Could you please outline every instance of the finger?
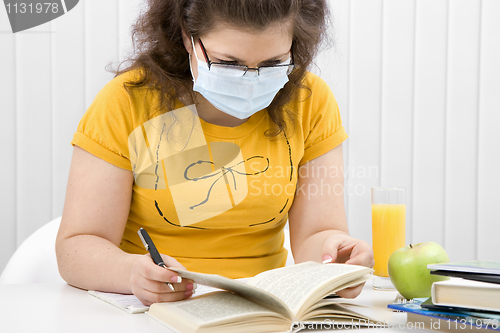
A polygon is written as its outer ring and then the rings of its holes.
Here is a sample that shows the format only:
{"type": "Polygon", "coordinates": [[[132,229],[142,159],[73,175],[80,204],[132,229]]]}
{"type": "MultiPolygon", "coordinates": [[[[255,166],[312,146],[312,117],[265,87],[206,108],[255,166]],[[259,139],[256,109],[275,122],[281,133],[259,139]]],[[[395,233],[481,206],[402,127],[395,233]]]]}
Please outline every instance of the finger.
{"type": "Polygon", "coordinates": [[[167,267],[173,267],[185,270],[188,270],[174,258],[164,254],[160,254],[163,260],[167,267]]]}
{"type": "Polygon", "coordinates": [[[175,292],[186,291],[191,290],[191,291],[195,289],[193,282],[191,280],[185,279],[180,283],[171,283],[174,290],[172,290],[166,282],[146,279],[147,278],[143,278],[138,281],[138,285],[142,288],[151,292],[158,293],[175,292]]]}
{"type": "Polygon", "coordinates": [[[322,250],[322,259],[323,261],[330,260],[331,258],[331,262],[336,262],[338,255],[338,249],[342,247],[343,241],[344,243],[343,237],[336,237],[332,239],[332,237],[330,237],[324,242],[322,250]]]}
{"type": "Polygon", "coordinates": [[[346,261],[346,264],[351,264],[360,265],[372,268],[374,264],[373,251],[371,247],[366,243],[364,242],[355,246],[351,253],[350,259],[346,261]]]}
{"type": "Polygon", "coordinates": [[[372,268],[374,265],[373,253],[370,251],[366,251],[353,256],[352,255],[350,259],[345,262],[346,264],[359,265],[372,268]]]}
{"type": "MultiPolygon", "coordinates": [[[[188,270],[174,258],[164,254],[160,254],[167,268],[177,268],[185,270],[188,270]]],[[[181,277],[174,271],[175,276],[177,276],[177,279],[171,278],[170,282],[175,283],[181,283],[182,281],[182,277],[181,277]]],[[[176,287],[172,287],[173,290],[176,287]]]]}
{"type": "Polygon", "coordinates": [[[153,303],[170,302],[182,300],[188,298],[192,295],[192,291],[165,292],[167,293],[156,293],[143,289],[141,289],[134,293],[137,298],[144,304],[148,306],[153,303]]]}
{"type": "Polygon", "coordinates": [[[140,275],[149,280],[152,280],[164,282],[171,282],[178,283],[182,282],[182,278],[176,273],[172,271],[159,266],[153,263],[149,256],[150,255],[144,255],[145,258],[141,260],[138,266],[138,270],[140,275]]]}
{"type": "Polygon", "coordinates": [[[361,292],[363,288],[364,284],[365,283],[360,284],[360,285],[344,289],[337,292],[335,293],[339,296],[343,298],[350,299],[357,297],[361,292]]]}

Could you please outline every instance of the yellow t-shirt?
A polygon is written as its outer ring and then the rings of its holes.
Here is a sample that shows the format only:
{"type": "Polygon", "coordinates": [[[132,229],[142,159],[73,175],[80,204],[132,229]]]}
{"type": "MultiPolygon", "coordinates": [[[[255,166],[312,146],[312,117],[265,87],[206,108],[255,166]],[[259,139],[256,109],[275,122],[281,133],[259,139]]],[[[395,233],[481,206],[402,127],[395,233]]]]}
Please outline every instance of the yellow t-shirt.
{"type": "Polygon", "coordinates": [[[186,108],[179,102],[179,109],[148,120],[148,112],[158,101],[158,94],[143,87],[127,92],[123,86],[134,72],[129,72],[113,79],[100,91],[80,122],[71,143],[116,166],[134,172],[135,179],[130,210],[120,248],[129,253],[147,253],[136,233],[141,226],[147,230],[160,252],[174,257],[189,270],[219,274],[234,278],[251,276],[268,269],[284,266],[288,252],[283,247],[284,236],[283,231],[296,189],[298,167],[338,146],[347,138],[335,99],[326,82],[309,72],[303,82],[310,90],[301,89],[299,98],[290,102],[287,107],[298,114],[291,133],[269,138],[263,133],[275,126],[265,110],[259,111],[241,125],[234,127],[224,127],[208,123],[195,116],[192,108],[186,108]]]}

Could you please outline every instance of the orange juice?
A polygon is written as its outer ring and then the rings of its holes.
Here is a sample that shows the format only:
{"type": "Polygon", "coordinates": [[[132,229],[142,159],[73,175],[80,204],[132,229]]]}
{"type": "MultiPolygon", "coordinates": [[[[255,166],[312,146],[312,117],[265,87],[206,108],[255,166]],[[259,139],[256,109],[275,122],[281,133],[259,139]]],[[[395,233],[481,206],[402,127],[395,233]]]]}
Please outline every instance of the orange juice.
{"type": "Polygon", "coordinates": [[[387,266],[390,255],[396,250],[405,246],[405,220],[406,204],[372,204],[372,242],[375,262],[374,269],[375,270],[374,275],[381,277],[389,277],[387,266]]]}

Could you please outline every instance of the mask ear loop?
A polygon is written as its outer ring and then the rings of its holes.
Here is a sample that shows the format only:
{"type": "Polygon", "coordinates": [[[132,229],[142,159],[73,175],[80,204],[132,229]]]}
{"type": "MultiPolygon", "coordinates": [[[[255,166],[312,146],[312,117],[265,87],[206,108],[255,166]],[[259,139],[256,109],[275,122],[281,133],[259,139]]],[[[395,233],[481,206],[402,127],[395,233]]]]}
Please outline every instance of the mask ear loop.
{"type": "MultiPolygon", "coordinates": [[[[189,61],[190,71],[192,75],[193,86],[194,86],[196,81],[195,80],[193,72],[192,63],[191,53],[188,53],[188,57],[189,61]]],[[[194,42],[193,36],[191,34],[191,40],[194,54],[197,59],[197,61],[201,61],[198,58],[194,42]]],[[[193,90],[193,101],[196,108],[198,104],[199,104],[197,100],[197,92],[196,94],[193,90]]]]}
{"type": "Polygon", "coordinates": [[[190,71],[192,75],[192,79],[194,85],[195,81],[195,80],[193,72],[192,65],[191,54],[188,54],[188,59],[189,63],[190,71]]]}
{"type": "MultiPolygon", "coordinates": [[[[191,53],[188,53],[189,62],[190,70],[190,71],[192,75],[193,85],[195,82],[195,80],[193,72],[192,64],[191,53]]],[[[191,34],[191,39],[193,50],[194,53],[197,59],[198,59],[195,47],[194,42],[193,36],[191,34]]]]}
{"type": "Polygon", "coordinates": [[[194,42],[193,36],[191,34],[191,39],[194,55],[195,53],[196,58],[198,58],[194,42]]]}
{"type": "Polygon", "coordinates": [[[208,66],[207,62],[205,60],[201,60],[198,56],[197,54],[195,45],[194,40],[192,35],[191,34],[191,38],[193,49],[194,55],[196,56],[197,60],[198,61],[208,66]]]}
{"type": "MultiPolygon", "coordinates": [[[[195,45],[194,40],[192,34],[191,36],[191,40],[194,54],[198,62],[202,63],[208,66],[207,62],[203,60],[199,59],[198,55],[197,54],[195,45]]],[[[195,81],[192,68],[192,64],[191,53],[188,54],[189,58],[189,61],[190,69],[193,79],[193,84],[195,81]]]]}

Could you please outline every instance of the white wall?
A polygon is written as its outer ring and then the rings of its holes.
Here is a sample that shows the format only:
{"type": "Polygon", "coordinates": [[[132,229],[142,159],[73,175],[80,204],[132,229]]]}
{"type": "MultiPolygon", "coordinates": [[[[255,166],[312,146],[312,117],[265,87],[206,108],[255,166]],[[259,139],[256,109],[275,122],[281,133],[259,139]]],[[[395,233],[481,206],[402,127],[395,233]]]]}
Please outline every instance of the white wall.
{"type": "MultiPolygon", "coordinates": [[[[452,260],[471,259],[500,259],[500,219],[496,215],[500,185],[500,136],[495,132],[500,124],[500,62],[500,0],[331,0],[337,45],[321,54],[314,69],[331,85],[340,105],[345,126],[350,137],[344,147],[346,170],[346,206],[351,234],[371,242],[370,188],[376,186],[402,186],[408,189],[407,242],[436,241],[445,247],[452,260]]],[[[0,9],[0,101],[2,153],[0,157],[1,191],[0,271],[21,242],[35,230],[53,218],[61,215],[72,148],[70,142],[79,120],[101,87],[113,77],[103,69],[110,61],[122,60],[129,47],[129,28],[140,0],[84,0],[65,15],[51,22],[24,32],[11,34],[5,10],[0,9]]]]}

